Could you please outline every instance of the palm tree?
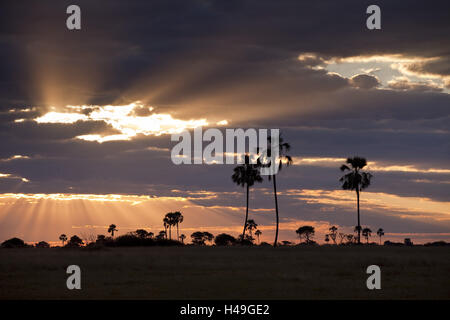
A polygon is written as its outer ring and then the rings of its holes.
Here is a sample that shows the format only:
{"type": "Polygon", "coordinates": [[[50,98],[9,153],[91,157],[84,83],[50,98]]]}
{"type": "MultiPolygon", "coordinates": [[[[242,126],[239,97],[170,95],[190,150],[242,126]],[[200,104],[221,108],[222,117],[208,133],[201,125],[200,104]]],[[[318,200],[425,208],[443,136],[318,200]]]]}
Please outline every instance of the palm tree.
{"type": "Polygon", "coordinates": [[[247,229],[248,229],[250,233],[250,237],[252,238],[252,231],[257,228],[258,225],[256,223],[253,219],[251,219],[247,221],[247,229]]]}
{"type": "Polygon", "coordinates": [[[380,246],[381,244],[381,239],[383,235],[384,237],[384,233],[385,234],[383,229],[381,228],[380,227],[377,231],[377,235],[379,236],[380,240],[380,246]]]}
{"type": "Polygon", "coordinates": [[[114,236],[114,232],[119,231],[116,229],[116,225],[115,224],[111,224],[108,229],[107,232],[112,234],[111,235],[113,238],[114,236]]]}
{"type": "Polygon", "coordinates": [[[249,188],[255,184],[255,182],[262,182],[263,180],[259,173],[258,166],[257,164],[250,164],[250,158],[246,153],[244,164],[235,167],[234,172],[231,178],[232,178],[233,182],[243,187],[246,187],[246,213],[243,231],[242,238],[243,240],[245,237],[245,233],[247,226],[248,215],[249,203],[249,188]]]}
{"type": "Polygon", "coordinates": [[[371,232],[372,232],[370,228],[364,228],[362,231],[363,236],[366,238],[366,239],[368,245],[369,237],[371,236],[371,232]]]}
{"type": "Polygon", "coordinates": [[[186,235],[182,234],[181,234],[179,238],[180,240],[181,238],[181,241],[184,245],[184,240],[186,237],[186,235]]]}
{"type": "Polygon", "coordinates": [[[255,236],[256,236],[258,240],[258,245],[260,241],[260,235],[263,233],[259,230],[256,230],[255,232],[255,236]]]}
{"type": "MultiPolygon", "coordinates": [[[[290,149],[290,144],[285,142],[280,134],[278,143],[279,153],[279,170],[281,170],[283,163],[287,166],[292,164],[292,157],[286,154],[290,149]]],[[[276,230],[274,243],[274,247],[276,247],[278,242],[279,224],[279,214],[277,194],[276,179],[276,174],[272,174],[274,175],[269,175],[269,181],[271,180],[273,181],[274,195],[276,214],[276,230]]],[[[268,137],[268,153],[267,155],[270,159],[271,155],[270,152],[272,149],[272,141],[271,137],[268,137]]]]}
{"type": "Polygon", "coordinates": [[[59,240],[63,241],[62,242],[62,246],[64,246],[65,241],[67,241],[67,236],[65,234],[61,234],[59,238],[59,240]]]}
{"type": "Polygon", "coordinates": [[[177,237],[178,241],[180,239],[179,232],[179,224],[183,222],[184,218],[181,212],[177,211],[175,212],[173,212],[173,220],[176,225],[177,229],[177,237]]]}
{"type": "Polygon", "coordinates": [[[346,159],[346,164],[341,165],[340,170],[344,172],[345,170],[350,172],[341,177],[339,181],[343,183],[341,187],[345,190],[355,190],[357,197],[357,226],[359,227],[358,232],[358,244],[360,244],[361,227],[360,220],[360,204],[359,206],[360,193],[363,189],[367,188],[370,184],[372,176],[369,172],[361,171],[367,164],[366,158],[356,157],[346,159]]]}
{"type": "Polygon", "coordinates": [[[166,215],[163,219],[163,224],[165,231],[164,229],[165,233],[165,237],[167,240],[167,229],[170,228],[170,220],[167,216],[167,213],[166,215]]]}
{"type": "Polygon", "coordinates": [[[357,233],[361,232],[362,228],[361,226],[355,226],[354,229],[354,233],[359,234],[357,233]]]}

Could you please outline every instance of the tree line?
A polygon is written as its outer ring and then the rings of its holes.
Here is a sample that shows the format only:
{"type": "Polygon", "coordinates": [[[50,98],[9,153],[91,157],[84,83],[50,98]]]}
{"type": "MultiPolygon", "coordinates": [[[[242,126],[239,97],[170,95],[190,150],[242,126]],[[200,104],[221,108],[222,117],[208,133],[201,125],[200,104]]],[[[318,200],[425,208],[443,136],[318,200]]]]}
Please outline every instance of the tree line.
{"type": "MultiPolygon", "coordinates": [[[[263,182],[263,178],[260,174],[260,168],[272,165],[267,160],[271,158],[270,151],[276,148],[271,144],[276,143],[279,151],[278,164],[278,171],[285,167],[289,167],[293,162],[292,157],[288,154],[291,148],[290,144],[285,142],[280,135],[278,142],[273,141],[268,136],[268,153],[258,158],[255,163],[251,163],[249,155],[245,153],[243,164],[237,166],[233,169],[232,180],[236,185],[245,188],[246,208],[242,234],[237,238],[224,233],[214,237],[211,233],[199,231],[192,233],[190,237],[193,244],[200,245],[217,241],[216,245],[227,244],[254,244],[255,239],[259,245],[262,232],[254,220],[249,218],[249,199],[250,189],[257,183],[263,182]]],[[[118,231],[116,224],[111,224],[106,231],[112,236],[99,235],[95,241],[87,239],[83,240],[75,234],[70,239],[63,233],[59,238],[63,246],[80,246],[89,243],[116,245],[125,243],[146,244],[185,244],[186,234],[180,234],[180,226],[184,220],[183,214],[179,211],[167,213],[163,219],[163,229],[156,234],[140,229],[115,238],[114,234],[118,231]],[[176,227],[176,238],[172,240],[172,233],[176,227]]],[[[361,234],[368,244],[373,231],[368,227],[361,227],[360,208],[360,202],[361,192],[370,186],[373,175],[363,169],[367,166],[367,159],[356,156],[348,159],[338,168],[345,174],[339,178],[342,189],[354,191],[356,195],[356,210],[357,216],[354,234],[338,233],[335,226],[331,227],[324,240],[327,244],[331,241],[335,244],[361,244],[361,234]]],[[[274,248],[279,245],[278,238],[280,217],[276,178],[276,174],[266,176],[273,185],[275,220],[275,236],[273,244],[274,248]]],[[[300,240],[307,244],[316,243],[313,239],[315,232],[313,226],[302,226],[297,229],[296,233],[300,240]]],[[[376,233],[379,238],[379,244],[381,244],[381,239],[385,234],[383,229],[379,228],[376,233]]],[[[45,241],[41,241],[36,246],[44,247],[48,245],[45,241]]],[[[281,244],[287,245],[290,241],[282,241],[281,244]]],[[[10,243],[20,243],[20,241],[10,241],[10,243]]]]}

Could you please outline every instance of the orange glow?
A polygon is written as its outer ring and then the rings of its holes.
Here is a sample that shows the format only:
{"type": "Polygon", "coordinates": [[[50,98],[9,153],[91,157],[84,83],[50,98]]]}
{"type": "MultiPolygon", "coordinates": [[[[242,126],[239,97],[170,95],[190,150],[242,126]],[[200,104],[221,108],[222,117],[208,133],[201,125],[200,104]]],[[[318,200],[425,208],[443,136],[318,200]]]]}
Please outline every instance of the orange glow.
{"type": "MultiPolygon", "coordinates": [[[[403,197],[391,194],[372,192],[362,192],[360,202],[367,210],[382,209],[387,212],[391,212],[394,214],[403,213],[408,214],[420,213],[429,218],[435,220],[450,220],[450,202],[446,202],[434,201],[428,198],[418,197],[403,197]]],[[[304,200],[308,203],[326,204],[329,205],[354,208],[355,204],[355,193],[344,190],[337,190],[331,191],[323,190],[291,189],[281,193],[285,195],[295,197],[300,200],[304,200]]],[[[419,217],[417,214],[412,217],[419,217]]]]}
{"type": "MultiPolygon", "coordinates": [[[[450,174],[450,169],[438,168],[419,168],[413,165],[383,165],[383,163],[375,161],[369,161],[367,164],[366,170],[389,172],[404,172],[427,173],[439,173],[450,174]]],[[[344,158],[322,157],[313,157],[307,158],[297,157],[293,157],[293,164],[299,166],[309,166],[330,167],[334,167],[338,168],[339,165],[345,163],[346,159],[344,158]]]]}
{"type": "MultiPolygon", "coordinates": [[[[0,194],[0,221],[2,240],[15,236],[20,237],[29,242],[42,241],[55,241],[62,232],[68,235],[76,234],[83,238],[92,238],[99,234],[106,234],[107,226],[112,223],[118,225],[119,235],[142,228],[155,233],[163,230],[162,218],[168,212],[181,210],[185,218],[180,230],[189,237],[192,232],[200,230],[215,233],[229,232],[236,236],[242,232],[242,225],[245,212],[245,201],[236,206],[218,205],[204,205],[194,202],[199,199],[204,200],[215,199],[221,196],[242,194],[237,192],[216,193],[203,190],[187,192],[182,196],[176,196],[183,191],[172,189],[173,196],[158,197],[146,195],[94,194],[24,194],[16,193],[0,194]]],[[[421,220],[437,224],[441,221],[450,221],[450,203],[415,197],[403,197],[384,193],[362,192],[361,204],[365,211],[372,212],[380,211],[384,214],[406,219],[421,220]]],[[[279,193],[280,197],[286,197],[312,204],[322,204],[327,211],[335,211],[341,208],[353,210],[355,206],[355,193],[342,190],[333,191],[305,189],[290,189],[279,193]]],[[[331,224],[326,221],[309,221],[298,218],[283,219],[280,224],[280,235],[282,240],[297,241],[294,232],[300,225],[313,225],[316,229],[316,240],[321,243],[331,224]]],[[[273,208],[255,207],[250,208],[250,216],[255,217],[263,234],[260,241],[273,241],[275,225],[271,215],[275,214],[273,208]]],[[[341,232],[352,233],[352,228],[338,226],[341,232]]],[[[426,239],[431,237],[424,234],[421,238],[426,239]]],[[[262,192],[270,193],[269,189],[262,192]]],[[[401,235],[395,235],[399,240],[401,235]]]]}

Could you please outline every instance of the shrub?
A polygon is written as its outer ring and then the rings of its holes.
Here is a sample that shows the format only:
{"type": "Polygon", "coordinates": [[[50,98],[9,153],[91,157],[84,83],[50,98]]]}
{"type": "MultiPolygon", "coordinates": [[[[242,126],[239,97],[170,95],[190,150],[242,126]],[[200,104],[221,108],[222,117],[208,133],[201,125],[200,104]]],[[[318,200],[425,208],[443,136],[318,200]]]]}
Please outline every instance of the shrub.
{"type": "Polygon", "coordinates": [[[1,247],[6,248],[22,248],[27,247],[27,246],[23,240],[15,237],[16,238],[12,238],[5,241],[1,244],[1,247]]]}
{"type": "Polygon", "coordinates": [[[36,244],[35,245],[36,248],[50,248],[50,246],[47,242],[43,241],[40,242],[36,244]]]}
{"type": "Polygon", "coordinates": [[[232,245],[236,243],[236,239],[232,236],[228,234],[224,233],[223,233],[216,236],[214,241],[217,246],[228,246],[232,245]]]}
{"type": "Polygon", "coordinates": [[[80,239],[77,235],[73,235],[68,242],[65,247],[79,247],[83,245],[83,242],[81,238],[80,239]]]}

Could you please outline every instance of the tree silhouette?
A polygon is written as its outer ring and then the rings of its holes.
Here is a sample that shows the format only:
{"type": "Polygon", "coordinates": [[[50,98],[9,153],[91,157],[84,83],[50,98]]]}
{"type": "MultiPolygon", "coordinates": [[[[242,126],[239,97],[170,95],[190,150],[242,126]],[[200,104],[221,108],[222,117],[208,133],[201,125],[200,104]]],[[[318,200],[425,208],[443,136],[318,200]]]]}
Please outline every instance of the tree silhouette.
{"type": "Polygon", "coordinates": [[[227,246],[232,245],[236,243],[236,239],[232,236],[228,234],[223,233],[218,235],[217,235],[214,240],[215,244],[218,246],[227,246]]]}
{"type": "Polygon", "coordinates": [[[338,244],[336,242],[337,235],[337,232],[338,228],[334,226],[333,226],[329,228],[330,233],[329,236],[334,243],[334,244],[338,244]]]}
{"type": "Polygon", "coordinates": [[[182,234],[181,234],[179,238],[180,240],[181,238],[181,241],[184,245],[184,240],[186,237],[186,235],[182,234]]]}
{"type": "Polygon", "coordinates": [[[183,222],[184,218],[181,212],[177,211],[175,212],[173,212],[173,220],[177,228],[177,237],[178,241],[180,239],[179,234],[179,224],[181,224],[183,222]]]}
{"type": "Polygon", "coordinates": [[[200,245],[205,245],[205,242],[207,241],[211,241],[215,238],[214,237],[211,233],[207,232],[202,232],[198,231],[191,234],[192,242],[193,244],[200,245]]]}
{"type": "Polygon", "coordinates": [[[370,228],[365,228],[362,230],[362,234],[366,239],[367,245],[368,243],[370,235],[371,237],[371,232],[372,232],[370,228]]]}
{"type": "MultiPolygon", "coordinates": [[[[280,134],[278,143],[279,153],[279,171],[282,169],[283,165],[290,166],[292,163],[292,157],[286,154],[290,151],[290,144],[284,141],[280,134]]],[[[279,212],[277,195],[276,174],[272,175],[269,175],[269,181],[273,180],[274,199],[275,203],[276,217],[276,229],[274,243],[273,247],[276,247],[278,243],[279,223],[279,212]]],[[[273,142],[271,137],[268,137],[268,150],[267,155],[270,159],[271,155],[272,145],[273,142]]]]}
{"type": "Polygon", "coordinates": [[[114,236],[114,232],[119,231],[116,229],[116,225],[115,224],[111,224],[108,229],[107,232],[112,234],[111,235],[113,238],[114,236]]]}
{"type": "Polygon", "coordinates": [[[381,244],[381,239],[383,235],[384,237],[384,233],[385,234],[383,229],[381,228],[380,227],[377,231],[377,235],[379,236],[380,240],[380,246],[381,244]]]}
{"type": "MultiPolygon", "coordinates": [[[[361,226],[355,226],[354,229],[354,233],[356,233],[356,235],[361,232],[362,228],[361,226]]],[[[357,235],[356,238],[357,240],[357,235]]]]}
{"type": "Polygon", "coordinates": [[[135,231],[135,232],[138,237],[143,239],[148,237],[148,235],[149,235],[147,231],[143,229],[139,229],[135,231]]]}
{"type": "Polygon", "coordinates": [[[257,226],[256,222],[252,219],[249,219],[247,222],[247,229],[249,230],[250,236],[251,238],[252,236],[252,231],[256,229],[257,229],[258,224],[257,226]]]}
{"type": "Polygon", "coordinates": [[[244,237],[242,237],[242,234],[241,234],[237,237],[237,241],[240,245],[244,245],[249,246],[253,245],[254,239],[254,238],[247,234],[246,233],[244,237]]]}
{"type": "Polygon", "coordinates": [[[169,231],[169,238],[171,241],[171,233],[172,225],[173,227],[176,223],[175,221],[175,217],[173,213],[171,212],[170,212],[166,214],[163,220],[164,225],[165,223],[165,228],[168,227],[169,231]]]}
{"type": "Polygon", "coordinates": [[[256,236],[258,240],[258,245],[260,242],[260,235],[263,233],[259,230],[256,230],[255,232],[255,236],[256,236]]]}
{"type": "Polygon", "coordinates": [[[23,240],[16,237],[9,239],[4,241],[1,245],[1,247],[8,248],[21,248],[29,246],[23,241],[23,240]]]}
{"type": "Polygon", "coordinates": [[[259,173],[259,169],[257,164],[250,164],[250,158],[247,153],[244,158],[244,164],[235,167],[232,177],[231,177],[234,183],[243,187],[246,187],[246,213],[243,231],[242,236],[244,238],[247,227],[248,214],[249,206],[249,188],[255,184],[255,182],[262,182],[263,180],[259,173]]]}
{"type": "Polygon", "coordinates": [[[71,237],[67,245],[69,246],[78,247],[84,244],[83,243],[83,242],[81,238],[80,238],[76,235],[75,235],[71,237]]]}
{"type": "Polygon", "coordinates": [[[167,235],[166,231],[162,230],[164,231],[160,231],[158,235],[156,236],[156,240],[160,240],[167,239],[167,235]]]}
{"type": "Polygon", "coordinates": [[[354,239],[354,235],[350,234],[348,234],[346,235],[347,241],[350,245],[352,243],[354,239]]]}
{"type": "Polygon", "coordinates": [[[152,239],[154,237],[154,233],[152,232],[148,232],[148,233],[147,237],[152,239]]]}
{"type": "Polygon", "coordinates": [[[325,236],[325,241],[328,245],[328,243],[330,240],[330,236],[331,235],[327,234],[325,236]]]}
{"type": "Polygon", "coordinates": [[[211,242],[212,240],[213,242],[214,236],[214,235],[208,232],[203,232],[205,241],[211,242]]]}
{"type": "Polygon", "coordinates": [[[296,232],[298,235],[301,242],[302,238],[304,238],[307,244],[309,244],[311,240],[311,239],[314,235],[315,231],[314,227],[310,226],[302,226],[297,229],[296,232]]]}
{"type": "Polygon", "coordinates": [[[339,236],[340,244],[342,244],[344,239],[345,239],[346,235],[347,234],[341,233],[339,233],[338,236],[339,236]]]}
{"type": "Polygon", "coordinates": [[[346,159],[346,164],[341,165],[340,170],[344,172],[348,171],[350,172],[341,177],[339,181],[342,182],[342,188],[345,190],[355,190],[357,197],[357,226],[359,227],[358,232],[358,244],[360,244],[361,229],[360,218],[360,193],[363,189],[367,188],[370,184],[372,176],[369,172],[361,171],[367,164],[367,162],[365,158],[355,156],[355,157],[346,159]]]}
{"type": "Polygon", "coordinates": [[[35,244],[35,247],[38,248],[50,248],[50,246],[47,242],[43,241],[38,242],[40,243],[35,244]]]}
{"type": "Polygon", "coordinates": [[[67,241],[67,236],[65,234],[61,234],[59,238],[59,240],[63,241],[62,242],[62,246],[64,246],[65,241],[67,241]]]}
{"type": "Polygon", "coordinates": [[[170,230],[171,225],[170,224],[171,222],[169,218],[166,213],[166,215],[163,219],[163,224],[165,231],[164,229],[165,233],[165,237],[167,240],[167,230],[169,227],[169,232],[170,230]]]}

